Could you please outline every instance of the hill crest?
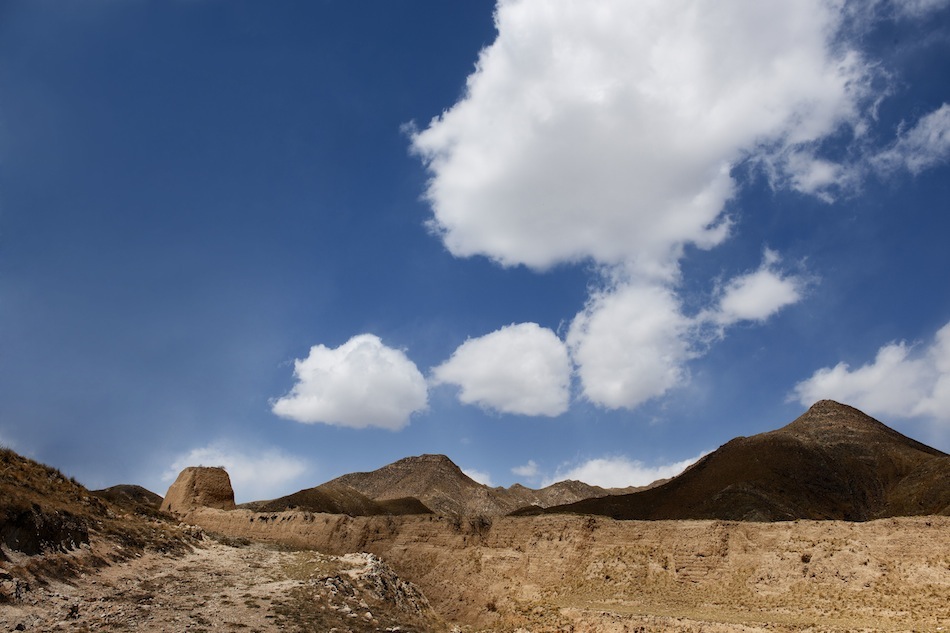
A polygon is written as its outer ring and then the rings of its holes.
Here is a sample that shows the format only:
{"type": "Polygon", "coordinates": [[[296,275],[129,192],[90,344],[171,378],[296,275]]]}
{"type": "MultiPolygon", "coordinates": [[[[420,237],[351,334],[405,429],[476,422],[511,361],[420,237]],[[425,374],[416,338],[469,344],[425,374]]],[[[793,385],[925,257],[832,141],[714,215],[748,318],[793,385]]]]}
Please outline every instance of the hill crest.
{"type": "Polygon", "coordinates": [[[903,435],[857,409],[825,399],[782,428],[753,436],[734,438],[662,486],[637,493],[587,500],[550,508],[544,512],[564,512],[605,515],[620,519],[709,519],[774,521],[800,519],[836,519],[858,521],[894,516],[950,514],[950,456],[903,435]]]}
{"type": "Polygon", "coordinates": [[[537,491],[517,483],[508,488],[486,486],[470,478],[449,457],[439,454],[425,454],[403,458],[374,471],[346,474],[323,485],[345,485],[378,502],[403,498],[415,498],[437,514],[498,516],[507,514],[526,506],[547,507],[618,492],[576,481],[560,481],[537,491]]]}

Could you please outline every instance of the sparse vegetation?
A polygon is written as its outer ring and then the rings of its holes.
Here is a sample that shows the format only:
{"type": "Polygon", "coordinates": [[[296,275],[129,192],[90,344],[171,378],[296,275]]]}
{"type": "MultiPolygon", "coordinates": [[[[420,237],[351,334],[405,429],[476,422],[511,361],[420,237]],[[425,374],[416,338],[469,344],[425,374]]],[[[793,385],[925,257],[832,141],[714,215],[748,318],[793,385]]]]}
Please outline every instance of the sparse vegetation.
{"type": "MultiPolygon", "coordinates": [[[[59,471],[0,448],[0,599],[23,609],[32,603],[37,631],[61,622],[71,630],[235,630],[442,631],[448,628],[429,606],[450,621],[483,630],[676,631],[782,631],[876,629],[950,630],[946,605],[950,600],[950,517],[935,516],[858,523],[798,520],[782,523],[719,521],[628,522],[593,516],[498,517],[488,514],[433,516],[339,516],[309,512],[192,510],[183,523],[151,507],[155,499],[129,486],[94,495],[59,471]],[[367,548],[382,553],[399,575],[377,557],[359,553],[336,558],[305,549],[316,542],[336,552],[367,548]],[[252,540],[263,536],[275,543],[264,548],[252,540]]],[[[917,494],[947,456],[934,455],[902,490],[917,494]]],[[[902,436],[896,438],[903,464],[881,466],[901,470],[924,450],[902,436]]],[[[830,437],[836,429],[792,424],[793,437],[830,437]]],[[[894,436],[860,419],[847,437],[869,430],[881,443],[894,436]]],[[[733,491],[757,503],[770,500],[745,483],[733,491]]],[[[709,461],[691,470],[690,477],[716,475],[709,461]]],[[[836,478],[822,475],[815,490],[827,491],[836,478]]],[[[0,608],[0,628],[16,628],[0,608]]],[[[788,434],[778,433],[780,447],[793,447],[788,434]]],[[[431,456],[425,463],[445,467],[445,458],[431,456]]],[[[942,487],[927,498],[941,500],[942,487]]],[[[350,494],[338,485],[335,494],[350,494]]]]}

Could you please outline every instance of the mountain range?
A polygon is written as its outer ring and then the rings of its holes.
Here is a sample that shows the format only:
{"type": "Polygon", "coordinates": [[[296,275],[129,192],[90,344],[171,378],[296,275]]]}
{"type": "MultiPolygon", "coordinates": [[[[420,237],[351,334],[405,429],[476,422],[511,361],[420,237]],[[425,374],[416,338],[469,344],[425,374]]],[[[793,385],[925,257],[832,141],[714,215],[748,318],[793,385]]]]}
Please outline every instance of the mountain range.
{"type": "Polygon", "coordinates": [[[356,515],[436,513],[445,515],[494,516],[504,515],[527,506],[544,507],[567,504],[592,497],[631,492],[638,488],[607,489],[577,481],[562,481],[538,490],[516,484],[508,488],[486,486],[473,480],[445,455],[425,454],[402,459],[373,471],[347,474],[319,486],[303,490],[275,500],[243,504],[248,508],[268,512],[294,508],[311,511],[340,513],[356,515]]]}
{"type": "Polygon", "coordinates": [[[506,488],[485,486],[471,479],[445,455],[428,455],[405,458],[373,471],[347,474],[324,484],[271,501],[246,504],[249,508],[270,511],[293,509],[354,515],[435,513],[445,515],[489,516],[564,513],[603,515],[618,519],[707,519],[773,521],[800,519],[834,519],[861,521],[890,516],[950,514],[950,456],[903,435],[853,407],[823,399],[787,426],[769,432],[733,439],[695,463],[679,476],[643,488],[607,489],[576,481],[562,481],[536,491],[519,484],[506,488]]]}
{"type": "Polygon", "coordinates": [[[660,487],[631,494],[588,499],[555,507],[522,509],[519,514],[570,513],[602,515],[618,519],[708,519],[773,521],[801,519],[833,519],[861,521],[894,516],[929,515],[950,515],[950,455],[906,437],[853,407],[823,399],[785,427],[767,433],[733,439],[660,487]]]}

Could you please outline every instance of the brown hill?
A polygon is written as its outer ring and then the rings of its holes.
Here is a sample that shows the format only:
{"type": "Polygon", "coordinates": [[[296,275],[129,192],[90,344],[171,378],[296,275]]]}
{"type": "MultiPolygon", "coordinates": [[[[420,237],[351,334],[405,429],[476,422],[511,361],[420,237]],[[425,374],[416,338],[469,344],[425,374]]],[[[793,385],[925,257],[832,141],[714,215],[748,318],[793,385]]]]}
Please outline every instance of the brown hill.
{"type": "Polygon", "coordinates": [[[501,516],[527,506],[532,506],[541,508],[630,491],[606,489],[576,481],[561,481],[536,491],[517,483],[509,488],[485,486],[473,480],[445,455],[424,455],[405,458],[374,471],[346,474],[324,485],[345,485],[378,502],[384,502],[395,499],[415,498],[439,515],[501,516]]]}
{"type": "Polygon", "coordinates": [[[255,510],[261,512],[277,512],[296,509],[320,513],[343,514],[351,516],[403,515],[414,514],[432,514],[432,511],[417,499],[409,497],[378,501],[371,499],[348,485],[330,482],[313,488],[306,489],[278,499],[256,504],[255,510]]]}
{"type": "Polygon", "coordinates": [[[135,485],[116,485],[104,489],[91,491],[91,494],[131,511],[138,512],[144,509],[159,510],[164,499],[159,495],[141,486],[135,485]]]}
{"type": "Polygon", "coordinates": [[[734,439],[699,461],[686,471],[662,486],[632,494],[594,499],[548,508],[542,512],[563,512],[604,515],[620,519],[708,519],[774,521],[801,519],[834,519],[860,521],[893,516],[935,514],[950,515],[950,455],[912,440],[856,409],[828,400],[818,402],[792,423],[776,431],[734,439]]]}
{"type": "Polygon", "coordinates": [[[508,503],[494,490],[476,482],[462,472],[460,468],[444,455],[425,454],[420,456],[404,458],[374,471],[347,474],[331,481],[328,485],[346,485],[374,500],[379,501],[411,497],[418,499],[427,507],[439,514],[472,515],[497,515],[510,511],[508,503]]]}
{"type": "Polygon", "coordinates": [[[189,539],[153,509],[152,516],[129,514],[123,508],[92,494],[74,479],[66,477],[58,470],[21,456],[11,450],[0,448],[0,581],[0,603],[10,600],[23,589],[47,579],[67,578],[112,561],[125,559],[145,550],[180,551],[188,547],[189,539]]]}
{"type": "Polygon", "coordinates": [[[502,489],[517,507],[532,505],[544,508],[556,505],[560,505],[590,498],[606,496],[612,494],[610,490],[575,480],[564,480],[536,490],[524,486],[520,484],[516,484],[506,489],[502,489]]]}

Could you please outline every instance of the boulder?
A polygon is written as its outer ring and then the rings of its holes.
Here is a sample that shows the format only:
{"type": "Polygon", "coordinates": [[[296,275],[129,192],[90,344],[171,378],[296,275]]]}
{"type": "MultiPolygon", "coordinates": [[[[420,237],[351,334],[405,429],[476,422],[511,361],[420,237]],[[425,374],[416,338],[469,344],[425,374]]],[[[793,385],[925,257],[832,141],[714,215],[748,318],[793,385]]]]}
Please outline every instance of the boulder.
{"type": "Polygon", "coordinates": [[[185,467],[176,480],[169,488],[164,498],[161,509],[172,513],[183,514],[200,507],[207,507],[228,510],[235,509],[234,494],[228,473],[222,467],[185,467]]]}

